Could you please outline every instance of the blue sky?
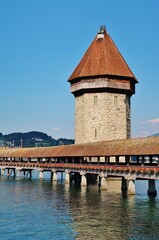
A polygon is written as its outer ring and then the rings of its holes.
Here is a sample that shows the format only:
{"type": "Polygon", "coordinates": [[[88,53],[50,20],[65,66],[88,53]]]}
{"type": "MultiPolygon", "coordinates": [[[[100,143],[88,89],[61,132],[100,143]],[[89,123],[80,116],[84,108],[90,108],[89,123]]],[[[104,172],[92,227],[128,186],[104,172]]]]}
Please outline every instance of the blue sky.
{"type": "Polygon", "coordinates": [[[55,138],[63,137],[70,138],[74,138],[74,98],[70,91],[70,87],[67,80],[80,60],[99,30],[100,25],[106,25],[107,30],[139,82],[136,86],[136,94],[131,98],[132,132],[132,137],[138,137],[150,135],[159,131],[159,59],[159,0],[154,0],[150,1],[146,0],[82,0],[78,1],[68,0],[0,0],[0,93],[0,131],[4,134],[15,132],[25,132],[35,130],[45,132],[55,138]]]}

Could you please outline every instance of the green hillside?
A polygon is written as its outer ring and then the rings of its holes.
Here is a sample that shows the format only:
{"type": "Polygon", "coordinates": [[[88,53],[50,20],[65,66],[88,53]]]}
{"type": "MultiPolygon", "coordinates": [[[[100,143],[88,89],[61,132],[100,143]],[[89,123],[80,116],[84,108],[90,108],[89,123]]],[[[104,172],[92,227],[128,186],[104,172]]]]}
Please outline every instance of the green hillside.
{"type": "Polygon", "coordinates": [[[32,132],[22,133],[21,132],[6,134],[8,135],[2,135],[4,134],[0,133],[0,146],[17,147],[43,147],[50,146],[65,145],[74,144],[74,140],[72,139],[59,138],[58,140],[55,139],[45,133],[36,131],[30,131],[32,132]]]}

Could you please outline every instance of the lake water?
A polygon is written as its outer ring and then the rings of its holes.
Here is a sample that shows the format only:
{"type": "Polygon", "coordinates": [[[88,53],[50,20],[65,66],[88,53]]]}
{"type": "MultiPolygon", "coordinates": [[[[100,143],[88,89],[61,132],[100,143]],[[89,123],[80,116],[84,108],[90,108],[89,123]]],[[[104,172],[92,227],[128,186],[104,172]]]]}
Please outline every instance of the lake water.
{"type": "MultiPolygon", "coordinates": [[[[4,177],[0,177],[0,239],[9,240],[34,240],[32,239],[44,240],[59,239],[57,240],[74,239],[123,240],[155,240],[159,239],[159,197],[151,198],[147,197],[147,181],[136,181],[136,196],[123,197],[121,193],[102,191],[100,193],[96,186],[90,186],[87,188],[78,188],[74,186],[69,186],[60,181],[53,183],[48,179],[42,180],[35,178],[31,180],[27,179],[8,179],[4,177]]],[[[159,185],[157,181],[157,189],[159,195],[159,185]]]]}

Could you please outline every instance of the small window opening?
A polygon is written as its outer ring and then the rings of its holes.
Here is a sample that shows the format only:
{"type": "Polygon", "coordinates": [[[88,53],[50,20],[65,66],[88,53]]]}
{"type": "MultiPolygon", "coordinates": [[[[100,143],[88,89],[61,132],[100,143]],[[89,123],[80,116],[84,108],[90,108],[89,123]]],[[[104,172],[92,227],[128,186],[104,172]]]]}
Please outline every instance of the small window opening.
{"type": "Polygon", "coordinates": [[[98,105],[97,104],[97,95],[95,95],[94,98],[94,106],[98,105]]]}
{"type": "Polygon", "coordinates": [[[95,129],[95,141],[97,138],[97,129],[95,129]]]}

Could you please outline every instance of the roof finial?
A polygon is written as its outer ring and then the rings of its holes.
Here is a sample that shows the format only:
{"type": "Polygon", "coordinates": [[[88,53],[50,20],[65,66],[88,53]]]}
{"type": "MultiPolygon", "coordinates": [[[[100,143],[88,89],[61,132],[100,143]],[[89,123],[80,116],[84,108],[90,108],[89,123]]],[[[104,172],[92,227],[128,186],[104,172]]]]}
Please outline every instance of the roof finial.
{"type": "Polygon", "coordinates": [[[101,25],[100,28],[100,29],[99,33],[103,33],[106,32],[106,26],[105,25],[101,25]]]}
{"type": "Polygon", "coordinates": [[[98,40],[99,39],[103,39],[104,37],[105,32],[106,34],[106,26],[105,25],[101,25],[100,27],[100,31],[98,32],[96,40],[97,39],[98,40]]]}

